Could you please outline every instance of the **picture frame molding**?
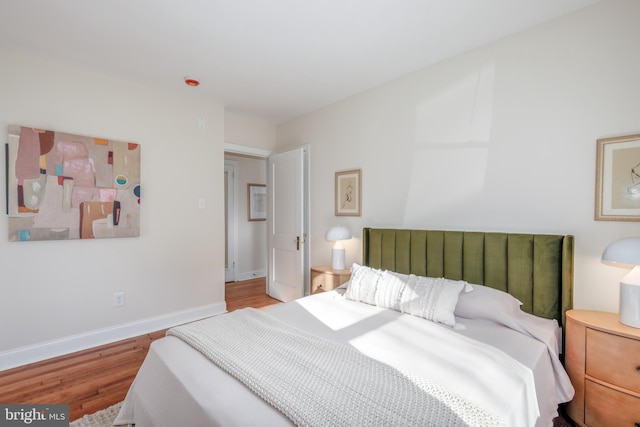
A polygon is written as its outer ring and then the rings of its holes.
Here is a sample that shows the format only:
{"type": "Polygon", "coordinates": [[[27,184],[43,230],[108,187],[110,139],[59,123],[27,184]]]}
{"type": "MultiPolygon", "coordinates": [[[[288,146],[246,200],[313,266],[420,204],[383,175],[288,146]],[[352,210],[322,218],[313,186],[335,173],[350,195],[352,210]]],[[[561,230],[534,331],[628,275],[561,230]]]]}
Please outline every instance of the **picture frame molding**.
{"type": "Polygon", "coordinates": [[[340,171],[335,173],[335,189],[334,194],[335,212],[335,216],[361,216],[362,210],[362,173],[361,169],[354,169],[352,170],[340,171]],[[345,207],[345,201],[346,199],[349,203],[350,207],[345,207]],[[346,198],[353,198],[352,202],[349,202],[346,198]],[[352,188],[349,191],[348,187],[350,184],[352,188]]]}
{"type": "MultiPolygon", "coordinates": [[[[638,208],[617,208],[613,207],[614,189],[614,180],[619,172],[614,175],[615,171],[613,155],[615,150],[637,148],[640,152],[640,134],[622,136],[598,139],[596,146],[596,177],[595,200],[594,219],[601,221],[640,221],[640,193],[638,200],[638,208]]],[[[636,159],[632,159],[631,163],[638,162],[637,166],[631,165],[629,172],[629,179],[627,183],[617,185],[623,192],[622,185],[633,186],[637,185],[638,191],[640,192],[640,158],[636,159]],[[637,176],[636,181],[633,180],[634,174],[637,176]]]]}

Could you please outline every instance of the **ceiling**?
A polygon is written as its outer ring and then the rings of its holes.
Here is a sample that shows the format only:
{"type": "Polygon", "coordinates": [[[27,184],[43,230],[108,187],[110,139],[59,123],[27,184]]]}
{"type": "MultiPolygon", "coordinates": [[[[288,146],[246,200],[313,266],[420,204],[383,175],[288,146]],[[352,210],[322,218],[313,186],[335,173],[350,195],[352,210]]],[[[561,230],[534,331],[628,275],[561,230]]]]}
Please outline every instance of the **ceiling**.
{"type": "Polygon", "coordinates": [[[261,117],[277,123],[296,117],[431,64],[582,8],[598,0],[107,0],[0,0],[0,47],[29,51],[115,76],[166,89],[184,88],[184,75],[196,76],[202,84],[194,89],[225,104],[230,111],[261,117]]]}

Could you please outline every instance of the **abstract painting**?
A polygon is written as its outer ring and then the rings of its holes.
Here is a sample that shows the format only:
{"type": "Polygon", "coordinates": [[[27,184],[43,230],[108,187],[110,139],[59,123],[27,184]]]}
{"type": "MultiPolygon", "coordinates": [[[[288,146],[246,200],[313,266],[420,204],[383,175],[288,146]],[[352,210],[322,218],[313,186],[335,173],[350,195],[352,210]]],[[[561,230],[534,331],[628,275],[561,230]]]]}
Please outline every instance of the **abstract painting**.
{"type": "Polygon", "coordinates": [[[6,154],[7,213],[8,217],[9,241],[24,241],[135,237],[140,236],[140,144],[32,128],[14,125],[9,125],[6,154]]]}

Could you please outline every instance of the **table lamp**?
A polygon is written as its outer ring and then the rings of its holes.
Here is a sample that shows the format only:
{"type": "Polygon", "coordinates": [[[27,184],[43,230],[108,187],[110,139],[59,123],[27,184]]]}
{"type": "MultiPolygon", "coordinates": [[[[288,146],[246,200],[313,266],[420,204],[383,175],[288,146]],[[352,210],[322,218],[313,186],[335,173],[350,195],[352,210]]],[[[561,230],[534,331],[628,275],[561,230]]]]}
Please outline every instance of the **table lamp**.
{"type": "Polygon", "coordinates": [[[345,269],[345,250],[341,242],[343,240],[349,240],[352,236],[348,228],[340,225],[336,225],[328,229],[325,235],[325,239],[329,241],[336,241],[332,249],[332,269],[339,270],[345,269]]]}
{"type": "Polygon", "coordinates": [[[634,237],[632,238],[625,238],[617,240],[608,245],[602,256],[602,260],[605,261],[633,266],[633,268],[627,275],[623,277],[620,283],[620,295],[619,310],[620,322],[631,327],[640,328],[640,266],[640,238],[634,237]]]}

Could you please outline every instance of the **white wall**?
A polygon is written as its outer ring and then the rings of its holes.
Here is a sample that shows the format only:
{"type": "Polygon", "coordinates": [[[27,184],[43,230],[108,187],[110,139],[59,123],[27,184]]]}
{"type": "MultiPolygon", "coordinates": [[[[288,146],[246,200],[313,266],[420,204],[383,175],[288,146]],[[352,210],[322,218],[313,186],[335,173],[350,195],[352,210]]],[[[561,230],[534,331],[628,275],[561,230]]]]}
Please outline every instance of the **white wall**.
{"type": "Polygon", "coordinates": [[[267,236],[266,221],[248,221],[248,203],[247,188],[248,184],[266,184],[267,172],[267,160],[265,159],[242,156],[225,155],[225,159],[237,161],[236,187],[238,191],[236,203],[237,247],[238,257],[236,261],[236,281],[245,280],[257,277],[265,277],[267,273],[267,236]]]}
{"type": "Polygon", "coordinates": [[[594,221],[594,195],[596,138],[640,133],[640,78],[640,57],[638,53],[640,2],[633,0],[611,0],[416,72],[278,127],[278,150],[305,144],[311,145],[311,265],[329,263],[331,243],[322,239],[327,228],[337,222],[349,226],[356,237],[347,243],[347,263],[361,261],[361,229],[365,226],[574,234],[576,238],[574,307],[618,311],[618,281],[627,271],[602,264],[599,260],[605,246],[618,237],[640,235],[640,223],[594,221]],[[334,172],[361,167],[363,175],[363,213],[361,217],[334,217],[334,172]]]}
{"type": "Polygon", "coordinates": [[[225,113],[225,133],[224,137],[225,143],[230,144],[249,147],[262,150],[273,151],[276,145],[276,128],[275,124],[268,120],[257,117],[244,115],[227,111],[225,113]]]}
{"type": "Polygon", "coordinates": [[[6,142],[7,124],[18,124],[77,134],[135,142],[141,145],[142,202],[141,207],[141,236],[137,238],[9,243],[7,239],[7,215],[0,215],[0,370],[17,361],[26,363],[54,348],[64,352],[81,342],[92,344],[91,337],[97,330],[99,337],[115,339],[137,328],[131,326],[144,320],[155,319],[156,323],[137,326],[153,329],[163,324],[224,310],[224,260],[223,159],[224,111],[220,102],[205,100],[177,79],[175,92],[163,92],[48,60],[0,49],[0,142],[6,142]],[[126,292],[126,306],[113,308],[113,292],[126,292]],[[197,209],[200,197],[208,201],[206,210],[197,209]],[[198,117],[206,118],[206,129],[198,129],[198,117]]]}

